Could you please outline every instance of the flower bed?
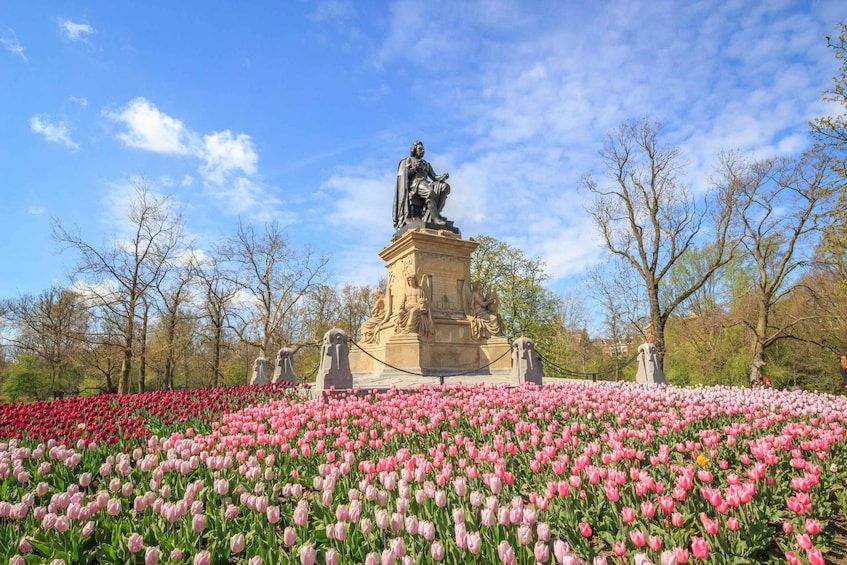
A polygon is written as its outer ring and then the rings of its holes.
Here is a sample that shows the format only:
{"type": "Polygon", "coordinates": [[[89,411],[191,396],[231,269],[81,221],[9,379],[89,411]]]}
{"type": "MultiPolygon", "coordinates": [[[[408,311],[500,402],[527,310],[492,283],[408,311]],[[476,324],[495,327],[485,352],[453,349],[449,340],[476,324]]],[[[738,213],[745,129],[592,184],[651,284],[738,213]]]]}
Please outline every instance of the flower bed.
{"type": "Polygon", "coordinates": [[[99,443],[137,442],[156,434],[160,435],[184,428],[187,421],[197,426],[206,426],[223,414],[253,403],[293,396],[296,389],[289,385],[274,385],[229,387],[167,391],[163,390],[136,394],[120,395],[113,394],[29,403],[0,404],[0,439],[13,438],[43,441],[54,439],[74,445],[78,439],[99,443]]]}
{"type": "Polygon", "coordinates": [[[120,441],[114,446],[57,441],[13,440],[0,444],[0,561],[38,563],[59,559],[67,563],[432,563],[574,563],[587,562],[696,563],[823,562],[831,553],[830,521],[845,510],[847,405],[844,398],[807,393],[716,388],[675,389],[587,383],[532,387],[434,387],[311,401],[289,398],[257,403],[209,421],[201,434],[195,427],[163,437],[154,435],[141,445],[120,441]]]}

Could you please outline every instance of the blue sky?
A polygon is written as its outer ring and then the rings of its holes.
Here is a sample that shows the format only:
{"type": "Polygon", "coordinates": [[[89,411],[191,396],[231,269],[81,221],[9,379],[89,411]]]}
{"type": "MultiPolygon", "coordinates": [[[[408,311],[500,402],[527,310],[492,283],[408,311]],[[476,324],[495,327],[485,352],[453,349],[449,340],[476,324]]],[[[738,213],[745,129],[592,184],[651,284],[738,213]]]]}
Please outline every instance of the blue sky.
{"type": "Polygon", "coordinates": [[[808,146],[807,120],[833,110],[820,101],[837,67],[823,39],[847,13],[843,1],[605,1],[355,2],[279,2],[6,2],[0,9],[0,166],[2,173],[0,299],[65,283],[74,257],[59,252],[49,239],[52,220],[80,228],[90,243],[114,238],[131,177],[141,174],[182,205],[187,226],[200,248],[234,233],[239,218],[258,223],[274,219],[285,225],[291,242],[330,256],[333,281],[376,284],[385,271],[377,254],[391,237],[391,202],[396,164],[416,138],[423,140],[436,172],[450,172],[452,191],[444,212],[467,236],[486,233],[545,259],[553,290],[564,293],[603,256],[578,186],[580,176],[599,167],[598,152],[606,135],[624,120],[645,117],[662,120],[666,141],[680,147],[687,166],[686,182],[696,190],[704,190],[719,151],[736,148],[754,155],[795,154],[808,146]]]}

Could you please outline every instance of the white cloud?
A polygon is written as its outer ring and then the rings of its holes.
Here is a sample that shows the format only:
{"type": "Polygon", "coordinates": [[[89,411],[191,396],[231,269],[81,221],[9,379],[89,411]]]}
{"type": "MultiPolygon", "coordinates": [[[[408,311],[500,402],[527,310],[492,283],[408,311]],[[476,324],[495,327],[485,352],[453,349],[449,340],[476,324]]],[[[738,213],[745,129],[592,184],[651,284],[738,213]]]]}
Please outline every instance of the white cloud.
{"type": "Polygon", "coordinates": [[[18,56],[25,61],[27,60],[24,50],[18,39],[16,34],[12,28],[7,28],[6,30],[0,33],[0,44],[8,51],[14,55],[18,56]]]}
{"type": "Polygon", "coordinates": [[[27,209],[27,214],[32,215],[43,215],[45,211],[45,208],[40,206],[34,206],[27,209]]]}
{"type": "Polygon", "coordinates": [[[81,23],[77,23],[67,19],[65,19],[60,21],[60,26],[64,32],[67,38],[73,41],[86,41],[88,36],[96,32],[94,28],[88,24],[81,23]]]}
{"type": "Polygon", "coordinates": [[[87,107],[88,101],[85,97],[81,97],[71,96],[68,99],[69,101],[77,104],[83,107],[87,107]]]}
{"type": "MultiPolygon", "coordinates": [[[[225,130],[202,135],[186,126],[182,121],[161,111],[150,100],[140,97],[130,101],[126,107],[116,112],[106,112],[107,116],[125,127],[117,136],[125,145],[158,153],[193,157],[200,161],[197,171],[203,180],[206,193],[221,203],[221,207],[226,214],[245,215],[256,221],[265,221],[275,218],[287,223],[296,221],[296,215],[280,211],[282,200],[274,194],[276,189],[253,178],[258,172],[258,154],[254,143],[249,135],[225,130]]],[[[191,186],[195,180],[190,174],[184,174],[178,182],[183,187],[191,186]]],[[[175,186],[178,181],[166,175],[159,180],[166,186],[175,186]]]]}
{"type": "Polygon", "coordinates": [[[205,164],[200,167],[200,172],[206,180],[218,184],[222,183],[229,174],[239,170],[247,174],[255,174],[257,168],[258,156],[255,150],[255,146],[248,135],[242,134],[235,136],[228,130],[203,136],[204,146],[200,156],[205,160],[205,164]]]}
{"type": "Polygon", "coordinates": [[[185,127],[181,121],[162,112],[151,102],[141,96],[130,101],[127,106],[117,113],[110,112],[106,114],[110,118],[123,124],[127,129],[116,136],[128,146],[159,153],[181,155],[187,155],[192,153],[192,134],[185,127]]]}
{"type": "Polygon", "coordinates": [[[32,131],[43,135],[45,139],[51,142],[60,142],[72,149],[79,149],[79,145],[71,139],[69,130],[65,123],[61,121],[55,123],[51,122],[49,116],[38,115],[30,118],[30,127],[32,131]]]}

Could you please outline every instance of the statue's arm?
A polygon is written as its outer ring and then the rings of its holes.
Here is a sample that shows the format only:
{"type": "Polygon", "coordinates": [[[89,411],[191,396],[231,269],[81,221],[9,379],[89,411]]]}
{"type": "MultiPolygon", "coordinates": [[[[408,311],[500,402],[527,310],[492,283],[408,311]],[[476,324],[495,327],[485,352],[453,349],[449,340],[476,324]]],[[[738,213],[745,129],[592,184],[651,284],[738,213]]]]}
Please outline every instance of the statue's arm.
{"type": "Polygon", "coordinates": [[[441,175],[437,175],[429,162],[426,162],[426,166],[427,176],[433,180],[441,182],[446,180],[449,178],[449,174],[445,173],[441,175]]]}

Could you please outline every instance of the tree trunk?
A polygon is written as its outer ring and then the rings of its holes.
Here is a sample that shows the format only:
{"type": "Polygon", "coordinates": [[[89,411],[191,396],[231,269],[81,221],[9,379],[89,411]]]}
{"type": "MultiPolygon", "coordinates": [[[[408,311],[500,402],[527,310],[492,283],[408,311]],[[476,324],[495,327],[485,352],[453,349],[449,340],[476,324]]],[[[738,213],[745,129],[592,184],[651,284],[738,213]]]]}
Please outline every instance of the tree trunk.
{"type": "Polygon", "coordinates": [[[662,370],[664,369],[663,365],[665,353],[665,346],[664,333],[666,318],[662,316],[659,300],[659,287],[654,283],[648,286],[650,313],[652,336],[651,342],[656,348],[657,354],[658,368],[662,370]]]}
{"type": "Polygon", "coordinates": [[[765,356],[765,352],[766,346],[765,342],[768,324],[768,318],[769,310],[767,302],[770,298],[766,298],[760,305],[752,340],[751,347],[751,359],[749,379],[751,386],[757,387],[762,384],[764,375],[762,369],[766,365],[765,356]]]}
{"type": "Polygon", "coordinates": [[[167,337],[167,353],[165,363],[164,386],[167,389],[173,389],[173,376],[175,369],[175,349],[176,313],[173,312],[169,314],[167,337]]]}
{"type": "Polygon", "coordinates": [[[140,340],[139,373],[139,392],[144,392],[146,387],[146,346],[149,312],[149,306],[145,300],[140,340]]]}
{"type": "Polygon", "coordinates": [[[222,328],[219,324],[215,329],[215,335],[213,349],[214,352],[213,357],[213,364],[212,368],[213,376],[213,386],[218,388],[219,384],[220,366],[222,332],[222,328]]]}

